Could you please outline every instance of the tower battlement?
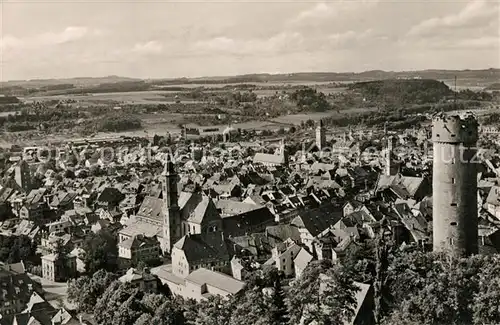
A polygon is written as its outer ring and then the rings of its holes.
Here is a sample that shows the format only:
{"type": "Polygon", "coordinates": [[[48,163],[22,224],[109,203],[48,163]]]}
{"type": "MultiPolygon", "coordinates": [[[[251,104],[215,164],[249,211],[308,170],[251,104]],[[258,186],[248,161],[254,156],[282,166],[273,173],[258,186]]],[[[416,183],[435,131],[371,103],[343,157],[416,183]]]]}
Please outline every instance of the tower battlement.
{"type": "Polygon", "coordinates": [[[478,122],[474,116],[470,115],[463,119],[457,115],[449,116],[442,114],[444,115],[437,116],[433,118],[432,127],[432,141],[440,143],[473,144],[477,142],[478,138],[478,122]]]}

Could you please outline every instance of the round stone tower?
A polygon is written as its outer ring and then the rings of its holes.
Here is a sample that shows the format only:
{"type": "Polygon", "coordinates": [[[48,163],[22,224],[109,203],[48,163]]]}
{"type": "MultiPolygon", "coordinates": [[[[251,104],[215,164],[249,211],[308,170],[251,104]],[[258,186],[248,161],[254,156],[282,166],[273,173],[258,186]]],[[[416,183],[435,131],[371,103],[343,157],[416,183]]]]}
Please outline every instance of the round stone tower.
{"type": "Polygon", "coordinates": [[[458,116],[449,116],[442,114],[433,119],[432,136],[433,148],[433,251],[443,251],[462,256],[478,253],[478,223],[477,200],[477,165],[476,156],[477,150],[476,145],[478,137],[478,122],[472,115],[463,119],[458,116]]]}

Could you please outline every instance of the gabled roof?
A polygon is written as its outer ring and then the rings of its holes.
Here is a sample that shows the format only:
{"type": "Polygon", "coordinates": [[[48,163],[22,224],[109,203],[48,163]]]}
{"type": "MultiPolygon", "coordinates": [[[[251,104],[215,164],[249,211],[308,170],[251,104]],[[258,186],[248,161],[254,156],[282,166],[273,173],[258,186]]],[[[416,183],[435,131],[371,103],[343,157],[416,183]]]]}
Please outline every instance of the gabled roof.
{"type": "Polygon", "coordinates": [[[294,260],[294,264],[301,269],[304,270],[307,266],[312,259],[313,261],[313,257],[306,249],[302,248],[301,249],[297,255],[294,260]]]}
{"type": "Polygon", "coordinates": [[[223,228],[226,234],[229,235],[236,236],[245,234],[247,232],[258,232],[263,231],[265,226],[273,225],[275,222],[275,217],[267,207],[259,207],[259,208],[231,216],[227,216],[222,219],[223,223],[223,228]]]}
{"type": "Polygon", "coordinates": [[[413,215],[409,206],[405,203],[401,203],[399,204],[395,204],[394,207],[399,216],[401,221],[410,232],[415,241],[426,240],[424,239],[429,238],[429,234],[427,222],[423,216],[419,215],[413,215]]]}
{"type": "Polygon", "coordinates": [[[183,251],[189,263],[195,263],[206,259],[225,260],[229,260],[229,256],[226,245],[222,238],[222,234],[212,233],[205,235],[198,234],[192,235],[186,235],[174,244],[174,247],[183,251]]]}
{"type": "Polygon", "coordinates": [[[376,186],[376,192],[381,191],[389,188],[393,191],[399,196],[403,198],[409,197],[413,197],[426,179],[423,177],[412,177],[399,175],[394,175],[390,176],[381,174],[379,177],[376,186]]]}
{"type": "Polygon", "coordinates": [[[30,192],[27,196],[26,199],[26,203],[29,204],[33,204],[42,203],[43,201],[43,196],[45,195],[46,191],[46,189],[45,188],[41,188],[39,189],[35,189],[30,192]]]}
{"type": "Polygon", "coordinates": [[[191,215],[189,216],[188,221],[198,224],[202,224],[205,221],[220,218],[219,212],[218,212],[214,202],[211,197],[204,196],[198,204],[191,215]]]}
{"type": "Polygon", "coordinates": [[[255,163],[272,164],[280,165],[278,164],[284,164],[285,162],[285,156],[283,155],[278,155],[262,153],[256,153],[253,159],[254,164],[255,163]]]}
{"type": "Polygon", "coordinates": [[[103,190],[99,195],[97,200],[101,202],[112,203],[118,203],[122,200],[123,200],[125,196],[117,189],[113,187],[107,187],[103,189],[103,190]]]}
{"type": "Polygon", "coordinates": [[[10,196],[14,194],[15,190],[9,187],[5,187],[0,190],[0,203],[6,202],[9,198],[10,196]]]}
{"type": "Polygon", "coordinates": [[[142,234],[145,236],[149,237],[158,236],[162,236],[162,226],[157,226],[150,223],[142,222],[143,221],[138,221],[136,222],[131,224],[123,229],[119,231],[119,233],[128,236],[133,237],[137,235],[142,234]]]}
{"type": "Polygon", "coordinates": [[[292,220],[291,224],[296,226],[300,228],[305,228],[309,231],[312,236],[316,236],[331,226],[335,225],[342,217],[342,212],[341,208],[336,208],[330,205],[326,205],[322,207],[310,210],[299,212],[299,215],[292,220]]]}
{"type": "Polygon", "coordinates": [[[119,278],[119,279],[122,283],[127,282],[139,281],[142,280],[147,281],[151,281],[155,279],[155,276],[149,273],[145,272],[141,272],[133,268],[131,268],[127,270],[127,271],[124,275],[119,278]]]}
{"type": "Polygon", "coordinates": [[[139,234],[122,242],[118,244],[121,247],[128,249],[137,249],[143,247],[152,247],[159,246],[159,243],[157,239],[152,237],[149,237],[139,234]]]}
{"type": "Polygon", "coordinates": [[[235,294],[242,290],[245,286],[245,282],[240,281],[230,276],[214,271],[209,270],[204,268],[200,268],[190,273],[186,278],[186,281],[192,282],[201,285],[205,285],[209,286],[214,287],[229,294],[235,294]]]}
{"type": "Polygon", "coordinates": [[[230,216],[248,212],[262,208],[262,205],[258,205],[231,200],[223,199],[216,201],[216,207],[221,210],[222,215],[226,215],[230,216]]]}
{"type": "Polygon", "coordinates": [[[275,240],[283,242],[288,239],[292,239],[292,240],[297,242],[300,241],[300,233],[297,227],[290,225],[277,225],[275,226],[268,226],[265,230],[266,236],[275,239],[275,240]]]}
{"type": "Polygon", "coordinates": [[[163,200],[159,198],[148,196],[146,196],[143,201],[141,205],[137,214],[138,216],[150,219],[161,221],[163,220],[163,200]]]}
{"type": "Polygon", "coordinates": [[[498,186],[492,186],[490,190],[487,197],[486,202],[488,204],[494,205],[496,206],[500,206],[500,187],[498,186]]]}

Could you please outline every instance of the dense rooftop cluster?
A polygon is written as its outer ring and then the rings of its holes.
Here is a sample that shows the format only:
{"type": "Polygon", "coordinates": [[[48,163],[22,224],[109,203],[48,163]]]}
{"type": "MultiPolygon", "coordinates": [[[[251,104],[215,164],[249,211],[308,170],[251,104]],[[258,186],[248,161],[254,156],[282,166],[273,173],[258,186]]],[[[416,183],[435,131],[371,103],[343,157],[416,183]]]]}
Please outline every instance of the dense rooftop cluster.
{"type": "MultiPolygon", "coordinates": [[[[142,139],[128,139],[136,146],[111,159],[103,153],[110,148],[118,149],[125,143],[103,142],[75,142],[64,147],[65,153],[78,152],[79,158],[64,159],[63,155],[42,158],[36,146],[12,153],[2,163],[5,171],[0,192],[0,239],[12,248],[12,254],[0,251],[6,262],[24,264],[4,264],[0,277],[5,293],[0,304],[1,324],[72,324],[86,321],[67,306],[53,307],[50,283],[60,283],[76,278],[69,286],[89,284],[95,272],[113,272],[115,280],[132,285],[120,290],[153,293],[168,291],[175,297],[206,303],[219,298],[248,294],[247,285],[255,280],[255,273],[272,268],[280,272],[283,285],[301,284],[302,274],[312,274],[309,265],[325,260],[338,265],[349,265],[354,257],[352,252],[366,244],[383,239],[396,247],[409,247],[423,251],[432,248],[432,149],[429,130],[424,128],[394,134],[386,130],[359,137],[353,132],[330,134],[321,122],[316,129],[316,140],[278,138],[273,141],[247,142],[235,141],[238,131],[230,127],[223,137],[225,141],[191,142],[173,138],[161,145],[142,139]],[[22,247],[20,239],[30,242],[30,248],[22,247]]],[[[499,245],[500,192],[496,183],[499,157],[490,152],[479,166],[477,199],[479,215],[478,244],[480,254],[496,253],[499,245]]],[[[356,278],[352,313],[342,321],[353,324],[373,323],[373,310],[375,283],[356,278]]],[[[76,311],[97,312],[77,301],[73,291],[70,301],[77,303],[76,311]]],[[[101,287],[97,296],[107,300],[106,287],[101,287]]],[[[87,321],[101,324],[105,320],[90,317],[87,321]]],[[[112,284],[116,291],[120,284],[112,284]]],[[[152,314],[143,318],[160,316],[152,314]]]]}

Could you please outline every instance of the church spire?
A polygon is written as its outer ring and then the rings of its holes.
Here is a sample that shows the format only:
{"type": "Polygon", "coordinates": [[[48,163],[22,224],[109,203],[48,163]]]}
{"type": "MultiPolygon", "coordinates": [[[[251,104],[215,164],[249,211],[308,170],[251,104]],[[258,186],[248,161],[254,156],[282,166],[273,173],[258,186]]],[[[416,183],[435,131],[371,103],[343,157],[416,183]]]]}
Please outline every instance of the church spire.
{"type": "Polygon", "coordinates": [[[176,241],[180,239],[180,231],[181,223],[178,202],[178,176],[176,172],[174,163],[170,155],[168,155],[164,165],[164,170],[162,174],[162,190],[164,218],[163,223],[163,243],[164,251],[170,252],[171,248],[176,241]]]}

